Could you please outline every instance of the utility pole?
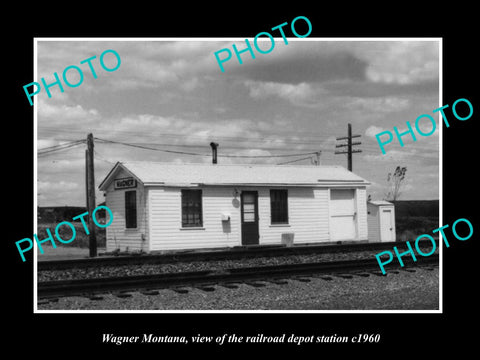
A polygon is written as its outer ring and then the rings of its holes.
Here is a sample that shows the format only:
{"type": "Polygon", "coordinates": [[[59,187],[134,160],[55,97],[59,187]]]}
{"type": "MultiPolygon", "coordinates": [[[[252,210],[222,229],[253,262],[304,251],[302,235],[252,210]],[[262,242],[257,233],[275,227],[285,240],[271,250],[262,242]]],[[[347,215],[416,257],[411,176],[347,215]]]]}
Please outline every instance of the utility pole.
{"type": "Polygon", "coordinates": [[[348,136],[346,137],[337,137],[336,140],[347,140],[347,143],[342,144],[338,144],[337,143],[336,148],[345,147],[347,147],[347,151],[335,151],[335,154],[347,154],[348,156],[348,170],[352,172],[352,154],[362,152],[361,150],[356,149],[352,149],[353,144],[354,145],[359,145],[362,143],[360,142],[352,142],[352,138],[356,138],[362,136],[360,135],[352,135],[352,130],[350,122],[348,125],[348,136]]]}
{"type": "Polygon", "coordinates": [[[85,151],[85,186],[86,192],[85,190],[86,198],[86,208],[88,212],[89,206],[89,202],[88,183],[88,161],[89,153],[87,148],[85,151]]]}
{"type": "Polygon", "coordinates": [[[93,221],[93,212],[95,208],[95,189],[94,166],[94,145],[93,134],[89,133],[87,137],[86,165],[86,180],[87,210],[89,214],[88,219],[89,241],[89,257],[97,257],[97,243],[96,238],[95,225],[93,221]]]}
{"type": "Polygon", "coordinates": [[[315,151],[315,158],[313,157],[311,157],[311,163],[314,165],[319,166],[320,164],[320,157],[321,151],[317,151],[316,153],[315,151]]]}

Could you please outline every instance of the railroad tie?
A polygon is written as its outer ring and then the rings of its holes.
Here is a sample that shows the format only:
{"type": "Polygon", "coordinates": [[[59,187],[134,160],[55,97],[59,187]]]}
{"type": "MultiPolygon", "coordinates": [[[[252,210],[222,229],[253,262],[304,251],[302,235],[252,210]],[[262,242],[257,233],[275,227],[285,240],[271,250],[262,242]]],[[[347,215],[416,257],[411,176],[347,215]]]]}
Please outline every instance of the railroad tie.
{"type": "Polygon", "coordinates": [[[353,273],[351,274],[357,276],[362,277],[368,277],[371,275],[368,273],[353,273]]]}
{"type": "Polygon", "coordinates": [[[266,285],[265,283],[259,282],[245,282],[245,284],[246,284],[253,287],[265,287],[266,285]]]}
{"type": "Polygon", "coordinates": [[[41,305],[51,303],[55,303],[59,301],[59,299],[57,298],[48,298],[40,300],[37,301],[37,305],[41,305]]]}
{"type": "Polygon", "coordinates": [[[354,277],[350,274],[334,274],[334,276],[346,279],[350,279],[354,277]]]}
{"type": "Polygon", "coordinates": [[[274,283],[272,284],[283,285],[288,284],[288,281],[283,279],[271,279],[273,280],[269,280],[269,282],[274,283]]]}
{"type": "Polygon", "coordinates": [[[302,282],[311,282],[311,279],[304,277],[295,277],[294,280],[302,282]]]}
{"type": "Polygon", "coordinates": [[[189,292],[189,290],[185,288],[173,288],[169,289],[171,290],[178,293],[183,294],[185,294],[189,292]]]}
{"type": "Polygon", "coordinates": [[[206,292],[210,292],[215,291],[215,287],[210,285],[203,285],[205,286],[199,285],[201,286],[196,286],[196,288],[206,292]]]}
{"type": "Polygon", "coordinates": [[[387,273],[384,274],[380,271],[371,271],[370,273],[377,276],[387,276],[387,273]]]}
{"type": "Polygon", "coordinates": [[[311,275],[313,276],[313,277],[328,281],[333,280],[333,278],[331,276],[318,274],[311,275]]]}
{"type": "Polygon", "coordinates": [[[158,295],[159,293],[159,291],[157,290],[145,290],[140,292],[144,295],[158,295]]]}
{"type": "Polygon", "coordinates": [[[238,289],[239,287],[239,285],[235,283],[221,283],[218,285],[229,289],[238,289]]]}
{"type": "Polygon", "coordinates": [[[127,298],[132,297],[132,294],[129,292],[125,292],[122,291],[114,293],[115,296],[119,298],[127,298]]]}

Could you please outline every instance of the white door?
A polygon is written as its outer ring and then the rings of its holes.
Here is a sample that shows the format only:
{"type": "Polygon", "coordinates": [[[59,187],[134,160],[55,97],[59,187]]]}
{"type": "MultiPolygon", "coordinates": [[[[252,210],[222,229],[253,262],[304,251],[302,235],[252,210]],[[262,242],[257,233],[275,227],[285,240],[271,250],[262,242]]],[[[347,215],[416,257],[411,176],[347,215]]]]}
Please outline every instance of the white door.
{"type": "Polygon", "coordinates": [[[393,221],[392,210],[390,209],[381,209],[380,212],[380,233],[381,237],[380,241],[394,241],[394,234],[393,221]]]}
{"type": "Polygon", "coordinates": [[[356,224],[355,197],[355,189],[332,189],[330,192],[330,225],[331,239],[336,241],[341,240],[354,240],[356,237],[356,224]]]}

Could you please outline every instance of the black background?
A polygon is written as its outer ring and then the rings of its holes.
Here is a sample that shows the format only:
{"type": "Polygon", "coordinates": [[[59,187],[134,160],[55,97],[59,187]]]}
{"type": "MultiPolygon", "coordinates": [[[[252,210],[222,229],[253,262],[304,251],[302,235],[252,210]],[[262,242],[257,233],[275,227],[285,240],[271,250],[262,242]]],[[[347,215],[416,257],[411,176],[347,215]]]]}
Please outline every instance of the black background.
{"type": "Polygon", "coordinates": [[[25,354],[32,350],[31,356],[60,357],[126,353],[142,355],[147,352],[159,358],[172,357],[188,351],[191,355],[247,352],[254,356],[261,346],[269,351],[296,352],[312,350],[312,356],[323,357],[327,351],[339,356],[344,350],[367,355],[417,357],[420,353],[439,354],[446,348],[465,354],[474,347],[478,325],[473,319],[477,305],[476,287],[479,283],[476,262],[480,229],[477,212],[472,211],[479,201],[478,188],[477,132],[480,110],[478,90],[474,92],[474,83],[479,80],[477,46],[478,20],[473,17],[477,11],[473,6],[456,2],[423,9],[407,2],[377,6],[370,2],[325,7],[321,1],[315,6],[293,6],[288,3],[265,6],[266,10],[244,3],[203,4],[195,8],[185,2],[179,10],[159,3],[123,3],[101,5],[90,3],[68,6],[34,5],[6,13],[2,27],[6,46],[2,56],[8,84],[3,86],[4,125],[3,160],[8,163],[4,173],[4,192],[8,192],[3,219],[3,280],[4,342],[15,354],[25,354]],[[450,249],[444,249],[443,286],[444,314],[392,314],[374,313],[352,314],[33,314],[33,269],[31,252],[22,264],[14,242],[33,235],[33,110],[26,100],[22,86],[33,81],[33,37],[231,37],[249,37],[301,15],[310,19],[313,29],[311,37],[443,37],[443,104],[451,104],[459,98],[467,98],[473,104],[474,114],[468,121],[456,121],[451,114],[450,128],[444,128],[443,167],[443,224],[451,224],[459,218],[468,218],[474,225],[474,236],[467,241],[452,240],[450,249]],[[232,344],[222,345],[187,345],[137,344],[119,346],[102,343],[102,333],[136,336],[145,333],[188,336],[198,334],[213,336],[234,333],[240,336],[289,334],[354,336],[360,333],[381,334],[381,342],[377,344],[322,344],[299,346],[289,344],[279,345],[232,344]]]}

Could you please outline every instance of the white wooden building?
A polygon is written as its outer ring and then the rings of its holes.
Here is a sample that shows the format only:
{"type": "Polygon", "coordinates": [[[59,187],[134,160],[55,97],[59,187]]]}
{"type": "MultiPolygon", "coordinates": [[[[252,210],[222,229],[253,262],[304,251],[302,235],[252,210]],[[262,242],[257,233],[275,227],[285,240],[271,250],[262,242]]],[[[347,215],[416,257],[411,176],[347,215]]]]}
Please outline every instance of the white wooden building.
{"type": "Polygon", "coordinates": [[[246,245],[262,245],[281,244],[282,234],[293,234],[295,244],[368,240],[366,188],[370,183],[342,167],[334,166],[225,165],[211,164],[174,164],[146,162],[118,162],[98,187],[105,193],[107,206],[112,210],[114,217],[112,224],[107,228],[107,251],[150,251],[232,247],[246,245]]]}
{"type": "Polygon", "coordinates": [[[371,242],[385,242],[396,241],[395,216],[395,211],[394,204],[383,200],[371,201],[367,203],[368,237],[371,242]]]}

